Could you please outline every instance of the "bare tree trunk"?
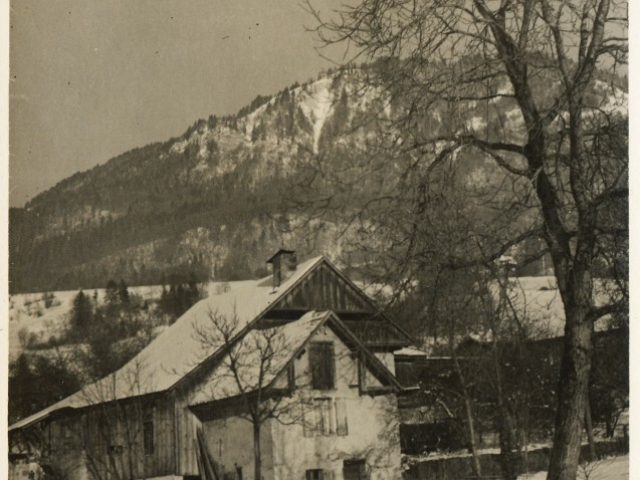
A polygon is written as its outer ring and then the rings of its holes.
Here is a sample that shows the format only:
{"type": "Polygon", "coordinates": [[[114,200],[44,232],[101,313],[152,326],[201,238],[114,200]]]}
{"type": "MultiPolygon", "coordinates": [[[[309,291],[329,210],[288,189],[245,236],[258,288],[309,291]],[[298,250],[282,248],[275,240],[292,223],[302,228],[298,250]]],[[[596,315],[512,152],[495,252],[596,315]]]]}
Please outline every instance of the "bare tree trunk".
{"type": "MultiPolygon", "coordinates": [[[[529,443],[527,427],[523,426],[520,431],[521,438],[520,440],[522,448],[521,447],[522,455],[522,467],[521,471],[528,472],[529,470],[529,464],[528,445],[529,443]]],[[[528,422],[524,424],[528,426],[528,422]]]]}
{"type": "Polygon", "coordinates": [[[587,395],[585,410],[585,427],[588,439],[589,444],[589,448],[590,460],[593,461],[597,459],[597,455],[596,451],[595,442],[593,434],[593,428],[591,412],[590,401],[590,397],[591,396],[587,395]]]}
{"type": "Polygon", "coordinates": [[[517,464],[518,460],[518,456],[515,451],[516,449],[514,435],[513,420],[511,414],[503,403],[499,408],[500,422],[500,427],[499,431],[500,439],[500,462],[504,480],[517,480],[518,472],[517,464]]]}
{"type": "Polygon", "coordinates": [[[452,355],[457,376],[461,386],[464,402],[467,427],[469,440],[469,445],[472,455],[472,467],[473,473],[476,478],[481,478],[481,466],[476,441],[475,423],[471,400],[466,384],[464,376],[457,357],[452,348],[452,355]]]}
{"type": "Polygon", "coordinates": [[[553,448],[551,454],[547,480],[574,480],[579,463],[583,421],[588,388],[591,362],[592,340],[592,328],[587,318],[586,311],[577,305],[567,305],[565,309],[567,315],[565,331],[564,348],[559,380],[558,397],[558,408],[556,414],[553,448]]]}
{"type": "Polygon", "coordinates": [[[261,467],[261,453],[260,436],[261,426],[259,422],[255,421],[253,423],[253,430],[254,452],[254,480],[262,480],[261,467]]]}
{"type": "Polygon", "coordinates": [[[502,384],[502,375],[498,347],[495,338],[495,329],[493,329],[494,337],[492,348],[492,357],[497,391],[498,403],[499,427],[500,449],[500,461],[501,467],[505,480],[517,480],[517,456],[514,452],[516,449],[516,441],[514,433],[514,420],[508,405],[507,405],[502,384]]]}

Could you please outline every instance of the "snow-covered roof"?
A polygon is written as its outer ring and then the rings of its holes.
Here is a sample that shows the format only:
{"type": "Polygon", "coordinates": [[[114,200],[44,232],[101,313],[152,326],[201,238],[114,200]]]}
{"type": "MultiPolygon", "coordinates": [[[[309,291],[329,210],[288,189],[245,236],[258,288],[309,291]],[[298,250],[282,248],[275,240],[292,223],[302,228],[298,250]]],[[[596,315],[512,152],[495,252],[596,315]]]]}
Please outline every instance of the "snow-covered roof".
{"type": "MultiPolygon", "coordinates": [[[[557,285],[555,276],[531,276],[529,277],[516,277],[509,280],[508,297],[513,308],[521,320],[523,320],[535,330],[531,334],[540,337],[549,337],[562,336],[564,332],[565,319],[563,302],[557,285]]],[[[594,282],[594,298],[596,306],[601,306],[610,301],[616,290],[607,282],[597,278],[594,282]]],[[[603,317],[596,325],[596,330],[606,329],[606,317],[603,317]]],[[[497,301],[500,286],[493,284],[490,289],[497,301]]]]}
{"type": "Polygon", "coordinates": [[[323,261],[324,257],[315,257],[298,265],[297,269],[275,289],[270,275],[261,279],[221,283],[211,290],[208,297],[198,302],[119,370],[64,399],[10,426],[9,430],[19,429],[43,418],[55,411],[67,408],[79,408],[103,402],[164,391],[170,388],[206,359],[217,352],[222,346],[204,345],[195,334],[199,327],[205,327],[212,313],[237,320],[236,332],[241,332],[252,324],[273,304],[287,293],[318,265],[323,261]]]}
{"type": "Polygon", "coordinates": [[[394,356],[412,356],[419,357],[428,356],[428,352],[409,346],[411,347],[405,347],[401,349],[394,351],[394,356]]]}
{"type": "Polygon", "coordinates": [[[208,374],[203,382],[198,383],[197,391],[190,398],[189,404],[193,407],[213,401],[217,401],[273,386],[283,374],[287,366],[305,346],[319,328],[326,324],[342,333],[349,341],[350,347],[362,354],[366,366],[392,386],[402,388],[395,377],[382,362],[369,351],[339,318],[333,311],[316,312],[311,310],[297,320],[279,326],[263,329],[251,329],[233,348],[208,374]],[[269,366],[262,371],[262,379],[259,379],[261,362],[267,358],[263,353],[267,346],[274,350],[269,357],[269,366]],[[233,357],[237,361],[235,371],[231,369],[229,359],[233,357]]]}
{"type": "Polygon", "coordinates": [[[330,312],[318,312],[312,311],[305,314],[298,320],[279,326],[266,329],[252,329],[235,345],[227,356],[242,360],[237,363],[235,372],[238,376],[238,381],[234,377],[234,373],[230,367],[230,362],[223,360],[208,374],[203,386],[190,400],[190,404],[200,404],[214,399],[219,400],[241,394],[239,385],[246,390],[253,390],[270,385],[286,366],[293,356],[305,343],[316,329],[330,316],[330,312]],[[273,356],[269,358],[269,368],[263,369],[263,379],[259,380],[260,368],[260,363],[266,356],[262,354],[267,348],[273,349],[273,356]]]}

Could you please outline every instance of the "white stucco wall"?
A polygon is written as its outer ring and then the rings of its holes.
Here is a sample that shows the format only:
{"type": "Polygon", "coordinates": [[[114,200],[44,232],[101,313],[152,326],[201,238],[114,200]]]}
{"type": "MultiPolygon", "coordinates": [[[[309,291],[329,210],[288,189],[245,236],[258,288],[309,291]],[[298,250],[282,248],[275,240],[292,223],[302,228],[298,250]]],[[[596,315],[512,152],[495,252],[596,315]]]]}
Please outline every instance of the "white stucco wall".
{"type": "MultiPolygon", "coordinates": [[[[248,480],[254,480],[253,426],[251,422],[244,418],[234,416],[224,419],[204,422],[203,426],[208,448],[215,461],[220,462],[227,471],[235,472],[235,465],[242,467],[243,479],[248,480]]],[[[261,427],[262,468],[265,480],[272,478],[268,473],[273,470],[271,437],[272,431],[269,420],[261,427]]]]}
{"type": "MultiPolygon", "coordinates": [[[[376,395],[360,394],[357,358],[328,326],[323,326],[310,341],[330,341],[334,343],[336,383],[335,389],[318,391],[310,388],[308,347],[294,362],[296,388],[291,403],[292,407],[280,417],[283,422],[271,420],[262,425],[262,446],[263,480],[274,480],[305,479],[305,470],[319,468],[332,471],[336,480],[343,480],[342,468],[345,460],[362,459],[366,461],[372,480],[392,480],[401,478],[399,430],[396,394],[376,395]],[[310,402],[316,398],[328,399],[342,404],[346,410],[348,432],[345,436],[334,433],[325,435],[305,433],[303,410],[310,408],[310,402]]],[[[205,435],[211,454],[229,470],[233,471],[234,464],[241,465],[244,480],[254,480],[252,423],[236,416],[224,419],[204,422],[205,435]]],[[[365,383],[369,387],[381,387],[381,382],[367,371],[365,383]]],[[[281,387],[288,385],[286,371],[275,383],[281,387]]],[[[337,419],[333,417],[333,432],[337,431],[337,419]]],[[[332,412],[337,417],[336,407],[332,412]]]]}
{"type": "MultiPolygon", "coordinates": [[[[394,394],[372,396],[360,393],[357,382],[357,362],[350,351],[328,327],[323,327],[310,341],[333,341],[336,360],[336,389],[328,391],[313,391],[308,388],[308,356],[306,350],[295,363],[296,381],[300,387],[295,394],[307,398],[330,398],[342,400],[346,407],[348,430],[347,435],[305,436],[302,424],[282,425],[277,422],[272,423],[273,455],[273,477],[265,476],[265,480],[305,479],[305,470],[319,468],[332,471],[336,480],[343,480],[342,470],[344,460],[362,459],[366,461],[372,480],[391,480],[401,478],[399,428],[396,398],[394,394]]],[[[371,375],[367,375],[367,385],[380,386],[379,382],[371,375]]]]}

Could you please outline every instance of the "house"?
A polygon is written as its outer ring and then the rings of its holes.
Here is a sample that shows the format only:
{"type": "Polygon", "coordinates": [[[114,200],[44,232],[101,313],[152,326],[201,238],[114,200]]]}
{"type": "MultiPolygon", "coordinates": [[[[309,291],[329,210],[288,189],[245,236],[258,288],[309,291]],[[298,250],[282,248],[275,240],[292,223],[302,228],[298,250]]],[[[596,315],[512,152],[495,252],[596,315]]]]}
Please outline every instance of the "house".
{"type": "MultiPolygon", "coordinates": [[[[450,450],[457,451],[465,447],[469,434],[459,427],[465,422],[461,399],[460,378],[464,378],[475,407],[476,446],[490,448],[499,446],[498,430],[496,425],[497,399],[493,364],[495,355],[499,356],[504,383],[501,388],[514,399],[518,397],[526,399],[526,404],[517,410],[524,422],[532,422],[526,430],[528,443],[545,443],[549,440],[555,418],[555,397],[564,344],[564,307],[554,276],[509,277],[507,282],[488,284],[495,305],[508,298],[507,319],[503,326],[505,334],[493,343],[491,329],[462,332],[456,340],[455,356],[441,356],[413,348],[405,348],[396,352],[395,376],[405,388],[420,385],[409,395],[402,395],[399,403],[401,426],[402,452],[408,454],[450,450]],[[520,329],[509,330],[516,323],[520,329]]],[[[607,438],[614,436],[628,405],[628,331],[624,319],[608,315],[597,320],[594,326],[590,405],[593,423],[604,430],[607,438]]],[[[594,296],[596,306],[618,301],[620,294],[611,280],[595,279],[594,296]]],[[[447,345],[443,350],[446,355],[451,355],[447,345]]]]}
{"type": "Polygon", "coordinates": [[[280,250],[269,260],[274,272],[264,279],[217,284],[209,297],[197,303],[121,369],[51,406],[9,427],[12,448],[38,450],[44,470],[64,472],[70,479],[169,478],[198,479],[210,459],[221,478],[254,479],[255,460],[259,457],[263,479],[400,479],[400,451],[397,396],[403,389],[394,374],[394,351],[411,345],[411,337],[382,314],[369,297],[323,256],[298,264],[294,251],[280,250]],[[251,421],[256,405],[260,407],[261,422],[251,421]]]}

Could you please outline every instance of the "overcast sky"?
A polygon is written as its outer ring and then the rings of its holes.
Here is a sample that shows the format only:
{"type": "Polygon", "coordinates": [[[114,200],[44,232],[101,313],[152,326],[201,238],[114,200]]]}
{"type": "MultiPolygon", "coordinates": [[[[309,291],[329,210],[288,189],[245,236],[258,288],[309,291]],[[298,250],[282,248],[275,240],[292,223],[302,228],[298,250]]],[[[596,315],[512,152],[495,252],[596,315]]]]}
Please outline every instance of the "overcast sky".
{"type": "MultiPolygon", "coordinates": [[[[274,93],[295,81],[304,81],[330,65],[313,50],[318,40],[303,27],[313,25],[313,20],[295,0],[11,0],[10,205],[21,206],[35,195],[75,172],[89,168],[129,149],[180,134],[198,118],[235,112],[258,94],[274,93]]],[[[340,0],[315,0],[313,4],[325,11],[340,5],[340,0]]]]}

